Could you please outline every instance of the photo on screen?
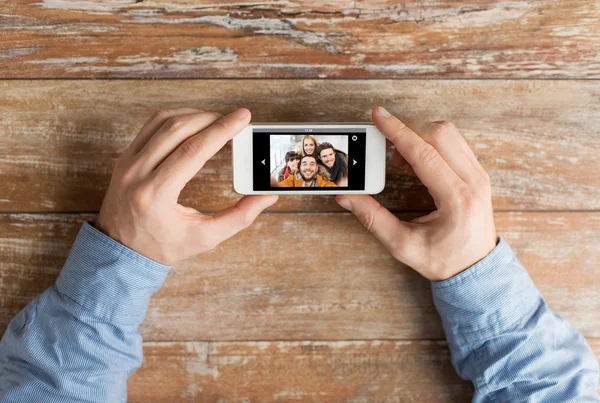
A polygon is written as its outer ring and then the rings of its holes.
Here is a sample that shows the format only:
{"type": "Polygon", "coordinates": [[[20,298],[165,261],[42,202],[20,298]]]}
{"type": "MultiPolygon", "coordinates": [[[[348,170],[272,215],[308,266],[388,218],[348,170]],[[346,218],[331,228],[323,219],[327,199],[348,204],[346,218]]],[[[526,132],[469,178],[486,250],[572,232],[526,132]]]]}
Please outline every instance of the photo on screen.
{"type": "Polygon", "coordinates": [[[271,187],[348,187],[348,135],[336,135],[272,134],[269,139],[270,149],[270,163],[271,187]]]}

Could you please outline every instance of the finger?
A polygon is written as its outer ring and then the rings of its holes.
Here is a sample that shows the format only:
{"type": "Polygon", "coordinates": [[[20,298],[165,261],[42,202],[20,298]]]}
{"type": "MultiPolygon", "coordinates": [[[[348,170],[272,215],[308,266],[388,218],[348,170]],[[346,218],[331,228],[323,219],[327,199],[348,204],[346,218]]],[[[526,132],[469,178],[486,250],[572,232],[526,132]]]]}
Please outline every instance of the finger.
{"type": "Polygon", "coordinates": [[[150,180],[154,181],[157,186],[173,197],[177,197],[187,182],[193,178],[208,160],[215,154],[230,140],[247,126],[250,120],[250,111],[244,108],[240,108],[216,121],[201,132],[188,138],[174,151],[167,157],[151,175],[150,180]]]}
{"type": "Polygon", "coordinates": [[[465,184],[459,177],[448,165],[434,147],[429,144],[402,122],[380,107],[373,109],[373,121],[384,136],[393,142],[396,149],[406,161],[410,164],[417,176],[428,189],[438,206],[457,198],[457,190],[465,184]]]}
{"type": "Polygon", "coordinates": [[[187,108],[180,108],[178,109],[168,109],[156,111],[144,125],[138,134],[130,144],[125,151],[131,155],[137,154],[144,146],[148,141],[164,123],[167,119],[177,116],[201,112],[199,109],[187,108]]]}
{"type": "MultiPolygon", "coordinates": [[[[473,150],[469,145],[464,137],[465,136],[460,135],[460,143],[462,147],[462,148],[467,154],[471,156],[474,165],[482,175],[486,176],[488,174],[487,173],[481,164],[478,160],[473,150]]],[[[436,121],[432,123],[443,124],[447,121],[436,121]]]]}
{"type": "Polygon", "coordinates": [[[476,184],[481,177],[480,169],[475,165],[479,165],[473,153],[460,133],[452,123],[446,121],[440,122],[432,122],[413,121],[405,123],[407,126],[435,148],[447,163],[465,183],[472,185],[476,184]]]}
{"type": "MultiPolygon", "coordinates": [[[[459,142],[465,152],[469,154],[473,157],[475,158],[474,152],[472,150],[467,143],[463,136],[461,134],[460,139],[463,140],[459,142]]],[[[444,121],[435,121],[430,123],[435,124],[445,124],[450,122],[444,121]]]]}
{"type": "Polygon", "coordinates": [[[344,208],[352,212],[363,225],[398,259],[405,263],[411,258],[407,254],[409,251],[402,247],[403,244],[408,244],[412,231],[410,224],[401,221],[372,197],[368,195],[338,195],[335,200],[344,208]]]}
{"type": "Polygon", "coordinates": [[[273,205],[278,199],[277,195],[255,195],[251,196],[245,196],[238,201],[234,206],[227,208],[218,212],[208,219],[207,218],[197,230],[201,233],[197,236],[206,236],[200,234],[211,234],[212,239],[210,243],[215,245],[222,242],[251,225],[259,214],[267,208],[273,205]]]}
{"type": "Polygon", "coordinates": [[[210,112],[203,112],[193,114],[181,115],[169,118],[164,123],[150,139],[138,154],[137,159],[140,175],[144,177],[152,171],[176,149],[179,145],[190,137],[205,129],[217,120],[223,116],[219,114],[210,112]]]}

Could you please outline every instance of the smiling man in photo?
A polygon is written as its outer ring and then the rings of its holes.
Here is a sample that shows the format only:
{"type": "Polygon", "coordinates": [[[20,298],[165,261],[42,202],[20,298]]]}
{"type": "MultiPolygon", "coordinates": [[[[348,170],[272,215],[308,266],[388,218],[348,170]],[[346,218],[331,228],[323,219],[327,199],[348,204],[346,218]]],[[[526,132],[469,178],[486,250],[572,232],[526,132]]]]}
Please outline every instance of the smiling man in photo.
{"type": "Polygon", "coordinates": [[[339,187],[343,181],[347,184],[348,170],[348,155],[340,150],[336,150],[332,144],[327,142],[322,142],[317,148],[317,155],[321,162],[327,170],[330,176],[331,181],[335,182],[339,187]]]}
{"type": "Polygon", "coordinates": [[[279,186],[284,187],[336,187],[337,185],[333,182],[323,178],[318,172],[319,165],[315,157],[311,155],[307,155],[301,158],[299,166],[299,172],[295,175],[291,175],[285,180],[279,183],[279,186]]]}

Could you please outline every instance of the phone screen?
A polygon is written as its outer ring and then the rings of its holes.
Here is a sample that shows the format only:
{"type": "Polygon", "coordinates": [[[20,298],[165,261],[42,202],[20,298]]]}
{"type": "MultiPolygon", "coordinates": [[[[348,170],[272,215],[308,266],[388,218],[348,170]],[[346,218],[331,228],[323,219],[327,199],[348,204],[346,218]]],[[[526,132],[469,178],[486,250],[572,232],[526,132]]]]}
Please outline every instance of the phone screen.
{"type": "Polygon", "coordinates": [[[294,190],[317,190],[321,191],[352,190],[365,190],[365,165],[366,129],[352,128],[311,128],[296,129],[275,128],[271,129],[253,129],[252,137],[253,151],[253,187],[255,191],[275,190],[279,191],[294,190]]]}

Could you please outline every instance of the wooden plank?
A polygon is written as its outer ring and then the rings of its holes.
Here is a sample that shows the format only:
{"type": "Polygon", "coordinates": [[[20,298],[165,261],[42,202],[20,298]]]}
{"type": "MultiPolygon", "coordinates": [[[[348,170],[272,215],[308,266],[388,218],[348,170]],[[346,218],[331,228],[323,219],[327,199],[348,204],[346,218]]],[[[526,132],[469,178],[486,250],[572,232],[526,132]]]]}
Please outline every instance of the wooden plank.
{"type": "Polygon", "coordinates": [[[144,344],[144,364],[130,379],[128,384],[129,402],[190,402],[194,401],[227,402],[273,402],[296,401],[327,402],[468,402],[473,393],[473,386],[457,376],[451,364],[446,342],[416,341],[376,341],[343,341],[331,342],[309,341],[287,342],[185,342],[144,344]]]}
{"type": "MultiPolygon", "coordinates": [[[[428,281],[390,257],[388,253],[349,213],[328,213],[324,214],[264,214],[247,230],[237,235],[214,250],[173,266],[166,282],[153,298],[141,331],[147,341],[222,340],[294,340],[403,339],[443,339],[444,335],[432,299],[428,281]]],[[[496,213],[497,232],[507,240],[552,308],[569,320],[587,337],[600,337],[600,248],[600,212],[578,212],[526,213],[496,213]]],[[[30,300],[54,282],[83,219],[92,216],[64,214],[2,214],[0,218],[0,334],[4,331],[9,320],[30,300]]]]}
{"type": "MultiPolygon", "coordinates": [[[[460,128],[492,179],[495,209],[499,210],[522,209],[535,210],[600,209],[600,85],[595,81],[558,81],[366,80],[292,80],[72,81],[0,81],[0,149],[5,150],[0,157],[0,211],[97,211],[109,182],[113,161],[128,144],[153,112],[161,108],[189,106],[226,113],[242,105],[252,109],[255,121],[369,121],[373,105],[382,104],[402,118],[432,120],[451,119],[460,128]]],[[[182,193],[181,202],[202,210],[217,210],[234,203],[240,197],[232,189],[231,150],[227,147],[212,159],[182,193]]],[[[432,209],[432,200],[421,183],[389,165],[386,189],[377,197],[388,208],[398,211],[432,209]]],[[[332,197],[284,197],[272,209],[287,211],[341,210],[332,197]]]]}
{"type": "Polygon", "coordinates": [[[143,1],[17,0],[0,5],[0,78],[117,77],[196,77],[315,78],[319,77],[362,78],[402,77],[481,78],[599,78],[600,66],[597,56],[600,50],[600,8],[595,0],[488,1],[475,0],[424,2],[383,0],[291,1],[279,2],[233,1],[223,2],[195,1],[143,1]]]}
{"type": "MultiPolygon", "coordinates": [[[[294,401],[329,402],[470,402],[473,394],[472,384],[459,378],[450,362],[450,355],[445,342],[420,341],[357,341],[241,342],[211,342],[144,343],[144,364],[130,379],[128,385],[129,401],[134,402],[250,401],[271,402],[294,401]]],[[[596,356],[600,358],[600,339],[587,339],[596,356]]]]}

